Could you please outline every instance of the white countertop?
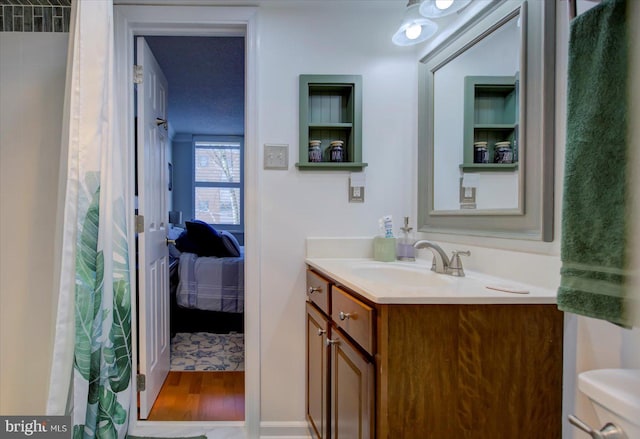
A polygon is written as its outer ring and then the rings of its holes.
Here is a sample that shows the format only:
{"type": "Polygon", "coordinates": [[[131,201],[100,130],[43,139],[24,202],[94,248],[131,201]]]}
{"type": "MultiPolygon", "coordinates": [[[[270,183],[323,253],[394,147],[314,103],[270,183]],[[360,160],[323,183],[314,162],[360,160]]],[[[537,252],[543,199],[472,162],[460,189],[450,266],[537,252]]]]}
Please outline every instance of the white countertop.
{"type": "Polygon", "coordinates": [[[431,265],[422,260],[411,262],[377,262],[372,259],[362,258],[305,258],[306,264],[371,301],[380,304],[556,304],[556,291],[467,271],[465,277],[458,277],[430,272],[431,265]],[[510,292],[487,288],[494,287],[518,292],[510,292]]]}

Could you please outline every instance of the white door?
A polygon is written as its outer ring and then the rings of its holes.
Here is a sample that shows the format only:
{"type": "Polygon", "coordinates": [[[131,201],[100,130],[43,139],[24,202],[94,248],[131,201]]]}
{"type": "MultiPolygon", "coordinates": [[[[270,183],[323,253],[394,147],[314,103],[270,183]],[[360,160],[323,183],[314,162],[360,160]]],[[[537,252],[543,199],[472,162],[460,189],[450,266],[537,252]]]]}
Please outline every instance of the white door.
{"type": "Polygon", "coordinates": [[[139,326],[139,373],[145,376],[145,390],[140,391],[140,418],[146,420],[170,368],[168,251],[166,243],[168,216],[167,202],[168,192],[167,182],[168,166],[166,152],[168,137],[166,121],[167,115],[167,81],[144,38],[138,36],[136,65],[143,67],[142,83],[137,84],[137,171],[138,193],[138,215],[144,217],[144,231],[138,234],[139,326]]]}

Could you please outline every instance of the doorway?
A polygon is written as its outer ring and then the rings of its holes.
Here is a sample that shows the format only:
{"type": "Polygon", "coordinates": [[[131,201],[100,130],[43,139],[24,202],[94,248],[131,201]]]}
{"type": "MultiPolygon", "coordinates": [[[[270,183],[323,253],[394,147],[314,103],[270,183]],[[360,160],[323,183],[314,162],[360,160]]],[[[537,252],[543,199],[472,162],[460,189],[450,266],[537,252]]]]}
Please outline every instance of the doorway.
{"type": "MultiPolygon", "coordinates": [[[[170,239],[182,238],[169,245],[170,339],[170,366],[168,374],[150,411],[140,411],[140,416],[153,421],[244,421],[244,335],[243,331],[244,291],[244,196],[243,192],[245,40],[243,36],[146,36],[136,37],[144,40],[168,83],[167,124],[169,128],[167,150],[168,171],[167,206],[172,214],[168,234],[170,239]],[[202,241],[187,224],[194,220],[205,222],[233,248],[222,253],[202,241]]],[[[147,339],[144,343],[156,343],[147,339]]]]}
{"type": "MultiPolygon", "coordinates": [[[[259,300],[260,294],[259,275],[260,267],[259,252],[259,204],[254,201],[260,199],[259,174],[259,154],[257,149],[256,60],[256,7],[231,7],[197,6],[189,7],[116,5],[114,10],[116,73],[118,77],[118,104],[122,111],[118,113],[119,140],[132,145],[135,132],[133,122],[135,116],[133,95],[128,85],[132,81],[131,62],[133,58],[133,37],[139,35],[244,36],[246,45],[245,122],[245,133],[244,138],[246,155],[244,164],[245,176],[244,192],[252,197],[246,200],[245,231],[253,244],[246,249],[245,295],[246,303],[244,327],[245,341],[245,422],[192,422],[187,424],[171,422],[151,423],[132,417],[130,423],[130,434],[151,435],[158,433],[158,429],[174,428],[187,435],[206,429],[210,432],[222,427],[226,431],[233,430],[251,437],[259,435],[260,404],[259,335],[259,300]]],[[[126,164],[129,177],[128,184],[133,195],[135,164],[133,150],[126,164]]],[[[133,360],[134,367],[139,361],[137,321],[132,328],[133,360]]],[[[135,198],[128,200],[129,211],[133,213],[135,206],[135,198]]],[[[131,264],[131,279],[137,279],[134,260],[131,264]]],[[[131,223],[130,246],[135,247],[133,227],[131,223]]],[[[132,406],[136,406],[137,395],[133,394],[132,406]]],[[[132,319],[138,320],[135,312],[132,319]]],[[[136,298],[132,297],[133,304],[136,298]]]]}

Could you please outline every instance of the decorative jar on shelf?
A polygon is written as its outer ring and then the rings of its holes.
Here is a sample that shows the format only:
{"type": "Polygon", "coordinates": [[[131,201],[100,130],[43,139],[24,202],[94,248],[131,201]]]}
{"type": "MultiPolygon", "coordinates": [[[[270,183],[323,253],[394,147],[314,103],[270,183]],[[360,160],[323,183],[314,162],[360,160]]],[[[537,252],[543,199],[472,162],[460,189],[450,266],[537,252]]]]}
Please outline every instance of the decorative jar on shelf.
{"type": "Polygon", "coordinates": [[[343,147],[344,141],[337,140],[330,142],[329,154],[331,162],[344,162],[344,152],[343,147]]]}
{"type": "Polygon", "coordinates": [[[488,158],[487,141],[480,141],[478,142],[474,142],[474,163],[488,163],[488,158]]]}
{"type": "Polygon", "coordinates": [[[494,163],[509,164],[513,163],[513,152],[511,146],[511,141],[503,141],[501,142],[496,142],[494,149],[494,163]]]}
{"type": "Polygon", "coordinates": [[[308,156],[309,162],[320,162],[322,161],[321,142],[320,140],[310,140],[309,143],[308,156]]]}

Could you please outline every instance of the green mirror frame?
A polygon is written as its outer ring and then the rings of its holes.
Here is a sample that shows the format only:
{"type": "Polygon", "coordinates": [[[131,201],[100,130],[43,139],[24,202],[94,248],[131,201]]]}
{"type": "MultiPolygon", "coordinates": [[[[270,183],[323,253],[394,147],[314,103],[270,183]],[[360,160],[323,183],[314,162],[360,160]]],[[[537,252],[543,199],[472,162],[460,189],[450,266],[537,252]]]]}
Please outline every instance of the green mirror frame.
{"type": "Polygon", "coordinates": [[[423,58],[419,62],[418,155],[418,228],[420,232],[533,240],[549,242],[553,240],[555,109],[555,5],[553,0],[532,0],[514,1],[498,1],[495,6],[475,18],[423,58]],[[525,103],[522,116],[521,139],[524,160],[520,165],[523,172],[521,180],[519,208],[507,210],[435,210],[433,176],[434,164],[434,74],[444,65],[469,49],[514,17],[519,15],[523,29],[521,87],[520,92],[525,103]]]}

